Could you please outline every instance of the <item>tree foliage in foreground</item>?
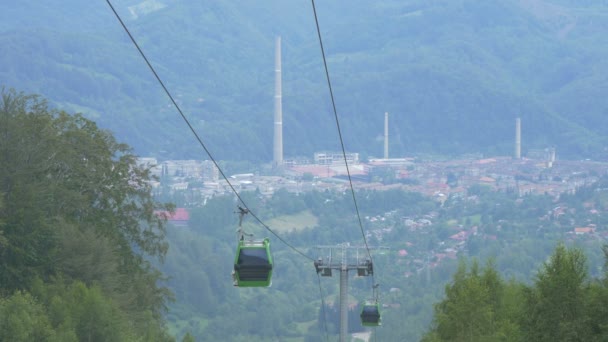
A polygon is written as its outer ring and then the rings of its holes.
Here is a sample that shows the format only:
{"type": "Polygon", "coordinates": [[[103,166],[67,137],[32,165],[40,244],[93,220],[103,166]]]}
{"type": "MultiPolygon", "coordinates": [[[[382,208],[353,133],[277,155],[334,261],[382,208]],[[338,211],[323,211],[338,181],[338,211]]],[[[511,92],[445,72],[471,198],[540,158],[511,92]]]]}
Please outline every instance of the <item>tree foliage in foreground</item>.
{"type": "Polygon", "coordinates": [[[116,141],[112,134],[97,127],[95,123],[81,116],[50,109],[45,101],[39,97],[2,89],[0,103],[0,318],[0,340],[56,340],[60,341],[81,340],[93,341],[142,339],[148,341],[168,339],[162,317],[169,292],[157,283],[162,280],[161,274],[150,263],[150,258],[162,259],[167,251],[164,220],[155,214],[157,209],[170,210],[171,206],[158,203],[151,196],[149,171],[138,167],[129,147],[116,141]]]}
{"type": "MultiPolygon", "coordinates": [[[[550,258],[540,268],[532,285],[502,280],[493,265],[489,263],[481,272],[475,261],[468,272],[463,261],[460,266],[451,283],[446,286],[446,295],[444,300],[435,305],[435,313],[432,327],[422,340],[430,341],[603,341],[608,331],[608,278],[605,274],[603,279],[590,279],[587,272],[586,257],[580,249],[566,247],[560,243],[550,258]]],[[[608,261],[608,247],[604,247],[604,253],[608,261]]]]}

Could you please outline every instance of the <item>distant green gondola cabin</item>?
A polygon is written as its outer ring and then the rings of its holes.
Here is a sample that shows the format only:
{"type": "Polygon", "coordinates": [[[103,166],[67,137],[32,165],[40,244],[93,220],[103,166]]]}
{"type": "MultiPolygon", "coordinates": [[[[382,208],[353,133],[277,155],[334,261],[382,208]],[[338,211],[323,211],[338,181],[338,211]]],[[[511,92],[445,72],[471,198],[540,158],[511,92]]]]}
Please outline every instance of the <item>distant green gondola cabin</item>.
{"type": "Polygon", "coordinates": [[[271,281],[273,266],[273,262],[270,250],[270,240],[266,238],[263,240],[254,241],[240,240],[238,246],[235,258],[233,277],[234,285],[240,287],[267,287],[271,285],[271,281]]]}
{"type": "Polygon", "coordinates": [[[361,324],[364,326],[377,326],[381,325],[380,303],[376,302],[372,302],[368,301],[363,304],[360,316],[361,318],[361,324]]]}

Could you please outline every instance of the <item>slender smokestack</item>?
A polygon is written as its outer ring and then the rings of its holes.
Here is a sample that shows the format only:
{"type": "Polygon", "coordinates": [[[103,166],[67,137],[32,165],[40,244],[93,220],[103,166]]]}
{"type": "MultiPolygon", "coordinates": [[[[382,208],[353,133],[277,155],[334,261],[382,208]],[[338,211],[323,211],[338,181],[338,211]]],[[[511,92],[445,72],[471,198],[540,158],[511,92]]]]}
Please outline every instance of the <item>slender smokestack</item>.
{"type": "Polygon", "coordinates": [[[273,166],[278,168],[282,166],[283,162],[283,150],[282,127],[282,96],[281,73],[281,39],[279,35],[276,39],[275,50],[275,85],[274,108],[274,135],[273,158],[273,166]]]}
{"type": "Polygon", "coordinates": [[[521,120],[520,118],[516,118],[516,122],[515,143],[515,153],[514,158],[516,159],[520,159],[521,157],[521,120]]]}
{"type": "Polygon", "coordinates": [[[388,112],[385,112],[384,131],[384,159],[388,159],[389,157],[388,147],[389,145],[388,141],[389,137],[388,128],[388,112]]]}

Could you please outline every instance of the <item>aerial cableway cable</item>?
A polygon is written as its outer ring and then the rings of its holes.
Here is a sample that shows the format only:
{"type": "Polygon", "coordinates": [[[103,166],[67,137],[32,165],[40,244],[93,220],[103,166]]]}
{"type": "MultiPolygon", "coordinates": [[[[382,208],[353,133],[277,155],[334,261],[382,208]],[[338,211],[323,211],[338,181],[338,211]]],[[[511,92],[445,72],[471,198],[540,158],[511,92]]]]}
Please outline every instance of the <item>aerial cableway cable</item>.
{"type": "MultiPolygon", "coordinates": [[[[311,0],[318,38],[320,46],[326,78],[331,100],[334,115],[339,138],[340,140],[344,161],[347,173],[353,201],[357,216],[359,226],[371,264],[373,265],[373,260],[367,240],[364,230],[358,205],[354,189],[347,158],[338,116],[329,73],[325,53],[315,4],[315,0],[311,0]]],[[[377,315],[376,322],[373,324],[368,323],[363,325],[378,325],[380,316],[379,311],[379,304],[377,298],[377,285],[375,281],[374,272],[371,273],[373,288],[375,295],[375,305],[370,307],[373,310],[375,315],[377,315]]],[[[364,311],[367,307],[369,311],[370,306],[363,305],[363,309],[364,311]]],[[[376,336],[374,333],[374,340],[376,340],[376,336]]]]}
{"type": "Polygon", "coordinates": [[[107,3],[134,45],[164,91],[169,98],[176,109],[210,159],[218,170],[222,177],[227,183],[232,191],[236,196],[245,209],[248,209],[251,216],[267,230],[287,246],[297,253],[313,262],[315,260],[292,245],[282,238],[267,225],[250,210],[243,199],[236,190],[218,164],[211,153],[195,130],[175,100],[155,70],[129,30],[115,9],[110,0],[106,0],[107,3]]]}
{"type": "MultiPolygon", "coordinates": [[[[215,166],[222,177],[227,183],[232,191],[251,216],[278,239],[291,249],[309,260],[313,261],[315,260],[290,244],[278,235],[251,211],[229,180],[189,121],[155,70],[120,16],[115,9],[110,0],[105,0],[117,19],[142,57],[160,85],[190,130],[215,166]]],[[[328,340],[328,334],[323,293],[319,276],[317,273],[323,313],[323,321],[326,340],[328,340]]],[[[332,104],[333,102],[333,93],[332,95],[332,104]]],[[[316,18],[316,10],[315,12],[315,20],[316,18]]],[[[351,190],[352,188],[352,180],[351,182],[351,190]]],[[[314,9],[314,0],[313,7],[314,9]]],[[[335,113],[335,104],[334,111],[335,113]]],[[[329,82],[329,74],[328,79],[329,82]]]]}
{"type": "MultiPolygon", "coordinates": [[[[326,59],[323,43],[316,10],[315,1],[311,0],[318,38],[323,61],[324,68],[328,86],[335,120],[345,165],[347,173],[352,197],[360,229],[365,245],[369,258],[373,265],[373,260],[364,230],[360,213],[356,198],[351,175],[348,163],[338,116],[331,82],[326,59]]],[[[374,274],[372,272],[372,283],[375,284],[374,274]]]]}
{"type": "MultiPolygon", "coordinates": [[[[244,201],[230,182],[202,140],[196,132],[171,94],[147,58],[143,51],[139,46],[127,27],[109,0],[106,0],[110,8],[136,48],[163,89],[180,115],[191,131],[201,146],[205,151],[217,169],[244,207],[248,212],[251,215],[264,227],[283,243],[302,256],[314,262],[314,259],[305,254],[283,239],[278,235],[263,222],[249,209],[244,201]]],[[[319,289],[321,297],[321,301],[323,308],[323,324],[324,324],[326,340],[328,340],[328,334],[324,304],[323,294],[319,278],[319,289]]]]}

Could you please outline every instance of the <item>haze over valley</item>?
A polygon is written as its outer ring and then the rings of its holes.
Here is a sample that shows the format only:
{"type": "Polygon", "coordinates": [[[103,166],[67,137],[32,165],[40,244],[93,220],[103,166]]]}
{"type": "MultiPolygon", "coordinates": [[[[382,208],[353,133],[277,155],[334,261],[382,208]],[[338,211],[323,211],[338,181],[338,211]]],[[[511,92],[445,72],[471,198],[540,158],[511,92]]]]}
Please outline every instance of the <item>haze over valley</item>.
{"type": "MultiPolygon", "coordinates": [[[[605,61],[606,6],[578,1],[529,1],[480,2],[474,1],[399,1],[331,3],[318,5],[318,17],[346,149],[367,156],[382,156],[383,113],[391,113],[391,150],[394,157],[407,157],[425,153],[451,155],[480,153],[485,156],[512,155],[513,123],[516,117],[522,117],[524,150],[554,147],[562,159],[605,158],[606,138],[600,127],[606,126],[606,104],[601,100],[608,68],[605,61]]],[[[283,89],[285,156],[311,156],[316,151],[340,149],[311,6],[308,1],[227,3],[180,1],[118,1],[113,3],[154,66],[217,160],[243,160],[259,163],[272,160],[274,61],[274,39],[281,35],[283,43],[283,89]]],[[[83,3],[71,0],[55,6],[25,0],[3,12],[0,28],[3,49],[0,76],[4,86],[42,95],[61,108],[85,114],[135,148],[138,154],[166,159],[207,159],[105,3],[83,3]]]]}
{"type": "Polygon", "coordinates": [[[608,335],[608,134],[608,102],[604,100],[608,85],[608,3],[586,0],[513,0],[249,1],[133,0],[44,2],[23,0],[2,7],[0,21],[0,340],[23,341],[337,341],[600,341],[608,335]],[[114,9],[156,73],[151,70],[114,13],[114,9]],[[366,321],[361,314],[370,307],[377,320],[366,321]],[[248,269],[247,252],[256,262],[248,269]]]}

